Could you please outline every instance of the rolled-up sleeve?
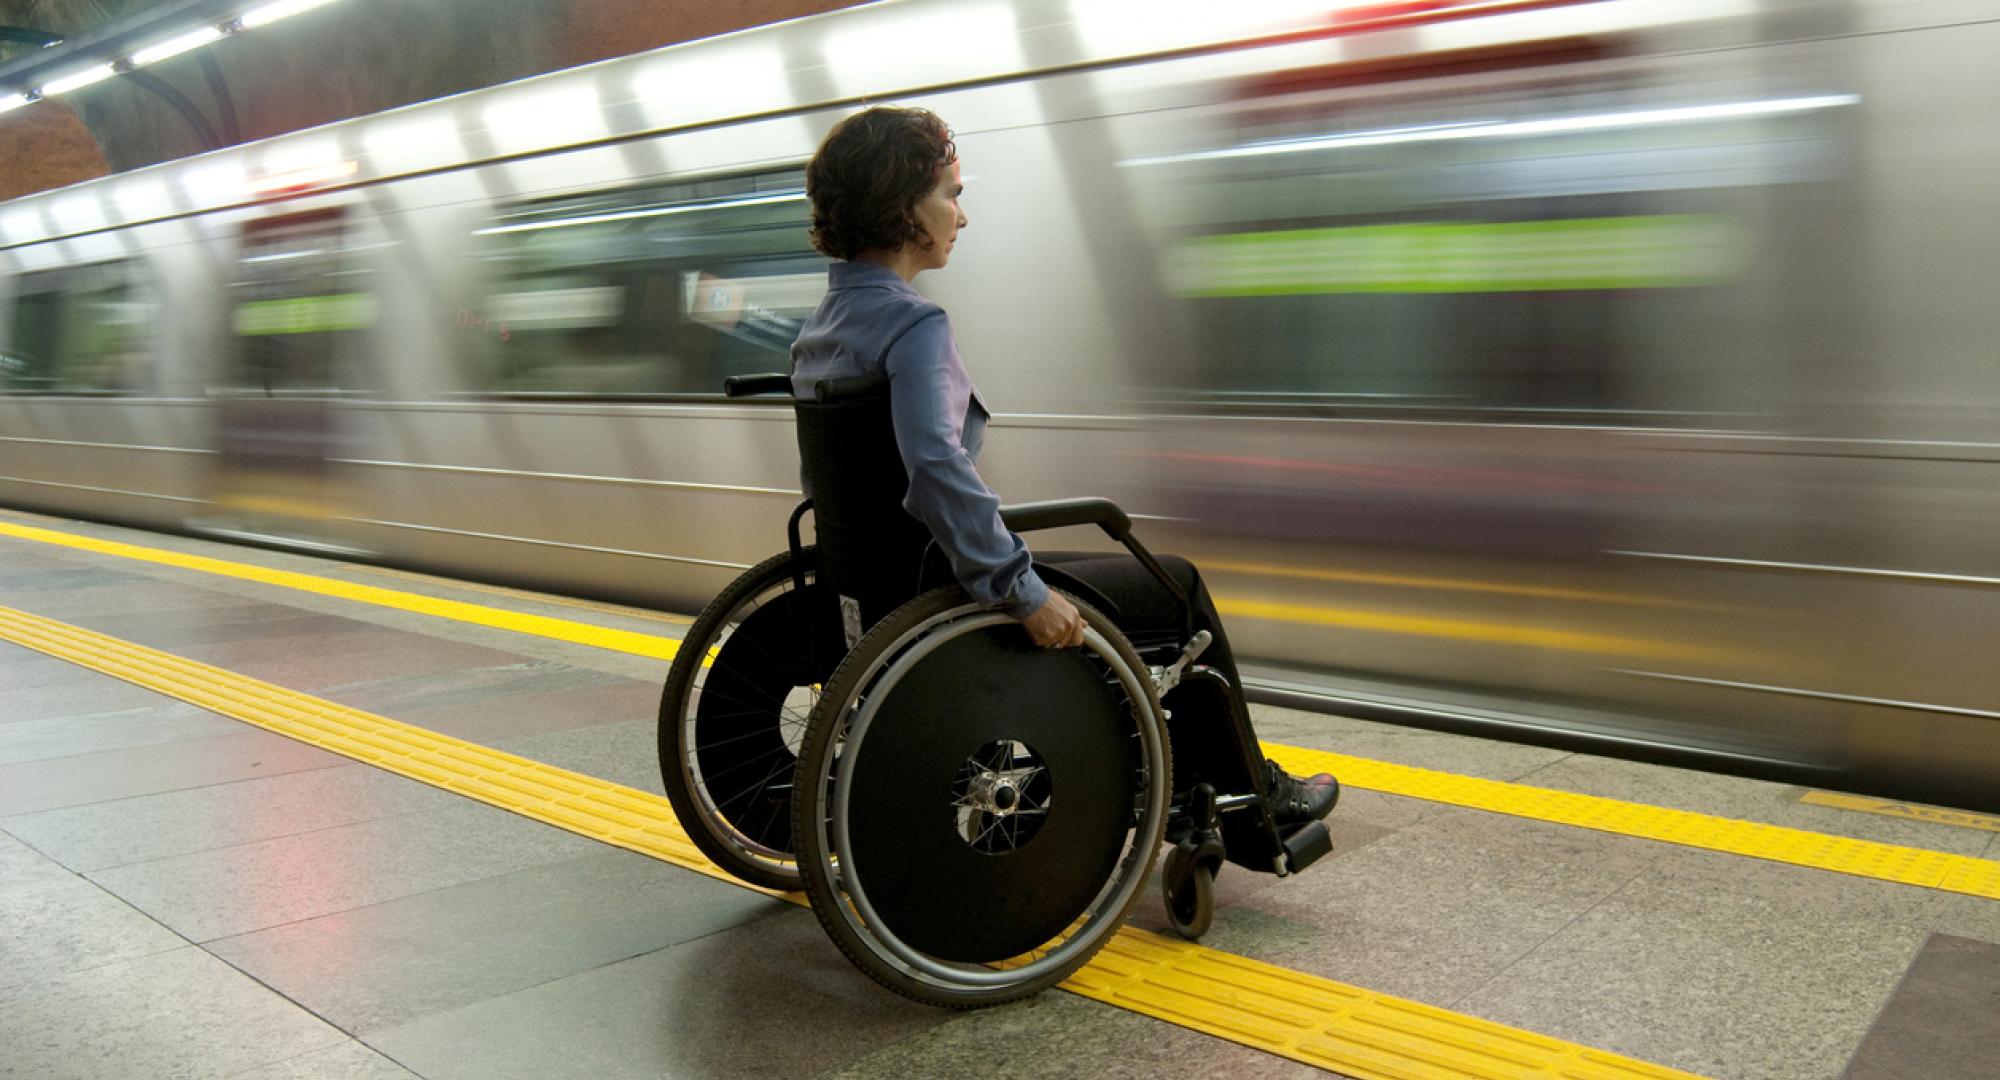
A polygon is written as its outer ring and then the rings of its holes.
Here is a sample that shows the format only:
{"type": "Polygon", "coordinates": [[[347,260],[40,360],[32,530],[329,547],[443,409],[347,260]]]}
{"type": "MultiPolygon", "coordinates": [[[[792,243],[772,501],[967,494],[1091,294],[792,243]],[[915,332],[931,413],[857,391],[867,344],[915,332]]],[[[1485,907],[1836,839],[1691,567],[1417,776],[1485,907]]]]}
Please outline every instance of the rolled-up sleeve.
{"type": "Polygon", "coordinates": [[[1022,618],[1043,606],[1049,590],[1033,569],[1031,555],[1023,539],[1006,528],[999,515],[1000,498],[983,482],[961,440],[972,387],[957,355],[946,315],[932,310],[897,337],[886,354],[896,440],[910,483],[903,507],[927,526],[949,559],[957,580],[976,601],[1022,618]]]}

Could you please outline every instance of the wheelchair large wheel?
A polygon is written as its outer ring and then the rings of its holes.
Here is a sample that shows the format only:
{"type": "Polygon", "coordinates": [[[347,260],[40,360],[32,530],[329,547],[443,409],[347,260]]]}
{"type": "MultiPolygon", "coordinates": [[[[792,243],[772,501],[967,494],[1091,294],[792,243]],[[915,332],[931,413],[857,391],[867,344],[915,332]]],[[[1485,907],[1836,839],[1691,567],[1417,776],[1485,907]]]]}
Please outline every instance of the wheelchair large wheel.
{"type": "Polygon", "coordinates": [[[683,638],[663,689],[658,728],[659,755],[665,790],[680,822],[700,850],[729,873],[752,884],[790,892],[801,887],[792,842],[791,793],[798,749],[818,690],[844,651],[827,640],[824,606],[816,584],[817,554],[810,546],[802,552],[803,566],[795,566],[791,553],[781,553],[746,571],[712,601],[683,638]]]}
{"type": "Polygon", "coordinates": [[[1172,773],[1167,735],[1149,671],[1110,620],[1073,598],[1088,624],[1082,648],[1049,651],[1034,646],[1016,620],[974,605],[955,587],[926,593],[885,618],[843,659],[814,710],[801,755],[794,829],[802,878],[816,915],[841,949],[868,975],[897,992],[941,1007],[979,1007],[1027,996],[1059,982],[1089,960],[1118,931],[1144,883],[1166,822],[1172,773]]]}

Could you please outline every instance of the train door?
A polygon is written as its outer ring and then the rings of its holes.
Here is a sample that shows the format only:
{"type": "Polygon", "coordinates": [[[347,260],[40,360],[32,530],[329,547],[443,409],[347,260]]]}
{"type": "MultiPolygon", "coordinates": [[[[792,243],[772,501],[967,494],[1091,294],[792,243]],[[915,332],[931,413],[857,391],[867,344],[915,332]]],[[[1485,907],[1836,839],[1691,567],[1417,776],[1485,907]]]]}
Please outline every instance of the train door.
{"type": "Polygon", "coordinates": [[[377,298],[367,285],[368,271],[352,259],[345,211],[333,208],[253,221],[245,226],[228,290],[231,335],[218,382],[212,389],[216,464],[210,491],[212,512],[189,524],[204,531],[281,545],[359,554],[349,537],[352,497],[338,470],[347,442],[344,401],[365,393],[366,340],[377,316],[377,298]]]}

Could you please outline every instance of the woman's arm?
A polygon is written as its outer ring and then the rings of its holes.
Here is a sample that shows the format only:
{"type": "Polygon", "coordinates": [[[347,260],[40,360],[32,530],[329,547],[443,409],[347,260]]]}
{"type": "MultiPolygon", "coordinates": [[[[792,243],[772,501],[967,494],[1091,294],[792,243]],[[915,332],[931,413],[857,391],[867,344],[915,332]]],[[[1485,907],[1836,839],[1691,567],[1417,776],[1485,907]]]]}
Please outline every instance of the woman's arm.
{"type": "Polygon", "coordinates": [[[886,355],[896,439],[910,481],[904,508],[928,527],[949,560],[958,581],[976,601],[1025,619],[1039,611],[1049,599],[1049,590],[1034,571],[1026,542],[1006,528],[999,516],[1000,499],[984,482],[963,445],[963,429],[973,386],[959,358],[944,311],[926,313],[896,339],[886,355]]]}

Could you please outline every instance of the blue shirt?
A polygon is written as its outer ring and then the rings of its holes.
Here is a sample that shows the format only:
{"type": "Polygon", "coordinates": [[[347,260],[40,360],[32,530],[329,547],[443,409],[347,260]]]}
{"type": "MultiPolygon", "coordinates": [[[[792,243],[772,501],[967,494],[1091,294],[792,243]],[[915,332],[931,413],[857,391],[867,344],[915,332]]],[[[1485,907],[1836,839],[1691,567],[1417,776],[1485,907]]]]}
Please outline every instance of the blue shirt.
{"type": "Polygon", "coordinates": [[[1049,595],[1024,541],[1000,521],[998,496],[983,482],[975,467],[989,415],[958,354],[946,313],[888,268],[871,263],[834,261],[829,270],[829,290],[791,348],[793,391],[803,400],[819,379],[887,373],[896,441],[910,483],[903,507],[927,527],[947,557],[961,586],[977,601],[1022,618],[1041,607],[1049,595]]]}

